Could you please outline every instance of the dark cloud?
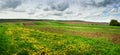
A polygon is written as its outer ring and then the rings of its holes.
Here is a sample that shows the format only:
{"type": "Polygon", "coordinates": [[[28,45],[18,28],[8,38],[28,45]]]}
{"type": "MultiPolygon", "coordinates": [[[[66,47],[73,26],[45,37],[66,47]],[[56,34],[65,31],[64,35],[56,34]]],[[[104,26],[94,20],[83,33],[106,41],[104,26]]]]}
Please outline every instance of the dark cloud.
{"type": "Polygon", "coordinates": [[[34,15],[36,12],[36,10],[32,9],[30,9],[26,12],[30,15],[34,15]]]}
{"type": "Polygon", "coordinates": [[[67,9],[68,7],[69,9],[69,4],[65,2],[61,2],[63,3],[55,4],[51,4],[50,6],[52,10],[63,11],[67,9]]]}
{"type": "Polygon", "coordinates": [[[102,6],[103,7],[107,7],[105,6],[109,5],[116,3],[119,3],[120,1],[120,0],[103,0],[105,1],[95,4],[95,5],[101,7],[102,6]]]}
{"type": "Polygon", "coordinates": [[[52,15],[58,16],[62,16],[64,14],[60,13],[55,13],[52,15]]]}
{"type": "Polygon", "coordinates": [[[15,10],[17,9],[11,11],[18,12],[25,12],[25,10],[15,10]]]}
{"type": "Polygon", "coordinates": [[[0,6],[1,4],[0,8],[3,9],[10,9],[8,8],[14,9],[18,7],[18,6],[22,4],[22,1],[20,0],[2,0],[0,6]]]}
{"type": "Polygon", "coordinates": [[[100,7],[106,7],[107,5],[116,4],[120,3],[120,0],[104,0],[104,1],[97,3],[96,4],[93,0],[93,5],[100,7]]]}
{"type": "MultiPolygon", "coordinates": [[[[87,7],[87,6],[94,6],[94,7],[106,7],[107,5],[111,5],[111,4],[119,4],[120,3],[120,0],[101,0],[101,2],[98,2],[98,0],[89,0],[89,3],[88,0],[84,1],[81,2],[81,4],[83,7],[87,7]]],[[[99,1],[100,1],[100,0],[99,1]]]]}
{"type": "Polygon", "coordinates": [[[51,9],[47,8],[42,9],[45,11],[49,11],[51,9]]]}
{"type": "Polygon", "coordinates": [[[69,6],[67,3],[60,3],[62,4],[58,4],[56,8],[58,11],[62,11],[66,10],[69,6]]]}
{"type": "Polygon", "coordinates": [[[27,14],[32,15],[36,14],[34,13],[36,12],[30,12],[27,14]]]}
{"type": "Polygon", "coordinates": [[[77,16],[82,15],[82,13],[78,13],[77,16]]]}
{"type": "Polygon", "coordinates": [[[70,11],[67,11],[66,14],[72,14],[74,12],[70,11]]]}
{"type": "Polygon", "coordinates": [[[36,6],[37,9],[41,9],[42,5],[43,4],[40,4],[36,6]]]}

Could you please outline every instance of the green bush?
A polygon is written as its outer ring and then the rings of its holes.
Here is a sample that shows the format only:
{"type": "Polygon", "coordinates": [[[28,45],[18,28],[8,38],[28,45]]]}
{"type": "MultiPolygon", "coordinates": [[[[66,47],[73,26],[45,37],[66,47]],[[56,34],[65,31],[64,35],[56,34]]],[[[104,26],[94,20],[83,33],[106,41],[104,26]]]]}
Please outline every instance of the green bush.
{"type": "Polygon", "coordinates": [[[16,25],[20,26],[24,26],[24,25],[21,21],[20,23],[16,23],[16,25]]]}
{"type": "Polygon", "coordinates": [[[120,26],[120,23],[116,20],[112,19],[114,20],[111,20],[110,25],[111,26],[120,26]]]}
{"type": "Polygon", "coordinates": [[[41,22],[35,22],[36,25],[41,25],[41,22]]]}

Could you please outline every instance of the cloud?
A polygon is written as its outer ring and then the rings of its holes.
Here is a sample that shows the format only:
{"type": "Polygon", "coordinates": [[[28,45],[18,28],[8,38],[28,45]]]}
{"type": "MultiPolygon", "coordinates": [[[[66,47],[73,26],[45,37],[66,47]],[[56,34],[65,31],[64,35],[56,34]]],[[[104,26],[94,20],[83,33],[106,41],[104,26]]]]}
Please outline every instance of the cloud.
{"type": "Polygon", "coordinates": [[[73,12],[71,11],[67,11],[64,13],[69,14],[73,14],[73,12]]]}
{"type": "Polygon", "coordinates": [[[120,3],[120,0],[105,0],[96,4],[98,6],[106,7],[108,5],[120,3]]]}
{"type": "MultiPolygon", "coordinates": [[[[51,17],[55,19],[60,18],[62,19],[67,18],[73,20],[73,18],[75,19],[79,19],[89,17],[104,15],[106,14],[109,15],[108,13],[110,13],[110,11],[115,10],[119,10],[120,6],[120,0],[0,0],[0,11],[4,11],[8,10],[7,11],[19,13],[19,12],[22,13],[29,14],[27,15],[38,17],[51,17]]],[[[93,21],[95,20],[94,18],[93,21]]]]}
{"type": "Polygon", "coordinates": [[[68,7],[69,9],[69,4],[65,2],[60,2],[62,3],[55,3],[57,4],[53,3],[55,4],[50,4],[51,9],[59,11],[63,11],[67,9],[68,7]]]}
{"type": "Polygon", "coordinates": [[[23,3],[22,2],[21,0],[0,0],[1,5],[0,3],[0,9],[10,9],[8,8],[14,9],[23,3]]]}
{"type": "Polygon", "coordinates": [[[55,13],[52,15],[58,16],[62,16],[64,14],[60,13],[55,13]]]}

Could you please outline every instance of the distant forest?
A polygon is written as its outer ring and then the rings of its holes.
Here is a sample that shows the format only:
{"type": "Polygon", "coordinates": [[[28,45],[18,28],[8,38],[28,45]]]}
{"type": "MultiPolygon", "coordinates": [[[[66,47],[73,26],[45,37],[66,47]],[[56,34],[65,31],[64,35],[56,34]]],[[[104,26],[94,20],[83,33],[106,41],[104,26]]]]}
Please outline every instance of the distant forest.
{"type": "Polygon", "coordinates": [[[0,19],[0,22],[15,22],[28,21],[50,21],[52,20],[44,19],[0,19]]]}

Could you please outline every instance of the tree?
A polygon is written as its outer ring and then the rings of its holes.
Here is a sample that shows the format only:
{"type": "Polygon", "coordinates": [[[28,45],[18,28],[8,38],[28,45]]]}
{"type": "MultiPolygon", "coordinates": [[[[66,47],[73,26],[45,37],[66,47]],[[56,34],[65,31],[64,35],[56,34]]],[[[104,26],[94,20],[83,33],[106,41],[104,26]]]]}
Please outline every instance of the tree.
{"type": "Polygon", "coordinates": [[[120,26],[120,23],[116,20],[113,19],[113,21],[112,19],[109,25],[112,26],[120,26]]]}

